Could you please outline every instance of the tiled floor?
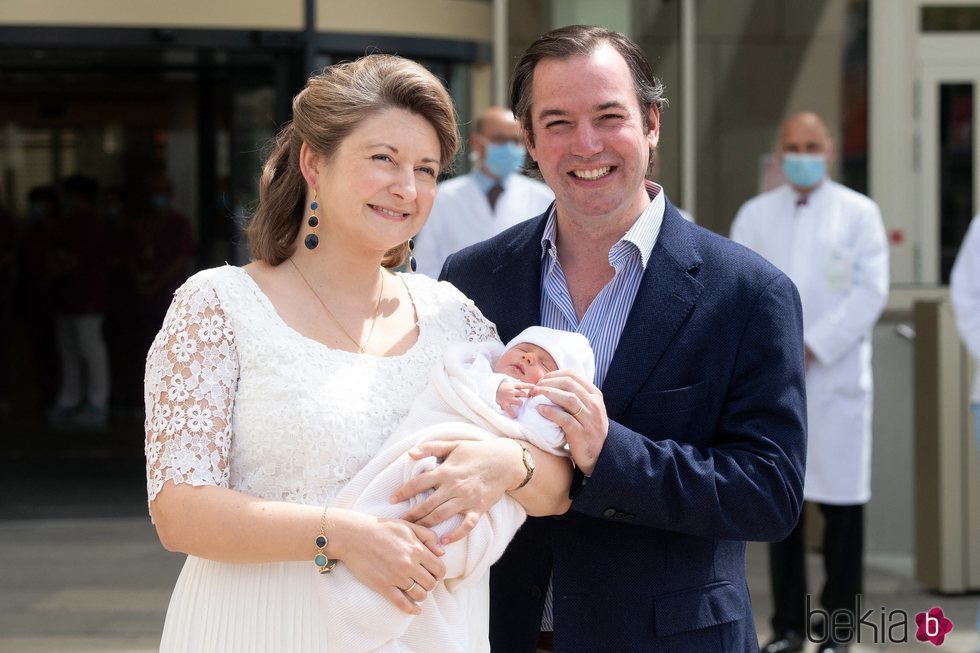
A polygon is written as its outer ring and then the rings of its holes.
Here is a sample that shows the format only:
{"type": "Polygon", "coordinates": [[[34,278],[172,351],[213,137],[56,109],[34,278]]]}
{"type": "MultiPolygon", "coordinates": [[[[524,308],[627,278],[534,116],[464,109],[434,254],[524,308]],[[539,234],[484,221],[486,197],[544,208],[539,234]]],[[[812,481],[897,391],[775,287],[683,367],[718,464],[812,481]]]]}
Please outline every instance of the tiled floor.
{"type": "MultiPolygon", "coordinates": [[[[169,596],[183,557],[162,550],[146,517],[0,521],[0,651],[30,653],[74,651],[148,652],[156,650],[169,596]]],[[[902,609],[913,613],[939,605],[956,626],[941,649],[941,653],[965,653],[980,650],[975,624],[980,596],[938,596],[925,593],[896,567],[895,560],[871,560],[868,567],[866,608],[902,609]]],[[[752,544],[747,563],[760,637],[768,637],[767,615],[770,603],[765,573],[765,546],[752,544]]],[[[929,644],[877,645],[866,642],[851,649],[856,653],[887,651],[928,651],[937,649],[929,644]]],[[[814,576],[819,576],[819,557],[812,558],[814,576]]]]}
{"type": "MultiPolygon", "coordinates": [[[[118,433],[17,431],[17,439],[6,439],[6,455],[0,459],[0,653],[123,652],[155,652],[170,594],[184,557],[166,552],[159,544],[146,514],[141,450],[137,425],[122,425],[118,433]]],[[[909,616],[938,605],[956,626],[939,653],[980,653],[980,639],[976,627],[980,605],[980,595],[940,596],[927,592],[913,580],[911,558],[870,556],[867,563],[865,609],[904,610],[909,616]]],[[[747,559],[747,570],[760,640],[769,637],[768,615],[770,607],[765,544],[750,544],[747,559]]],[[[900,645],[868,642],[873,632],[862,630],[863,643],[852,648],[853,653],[938,650],[931,645],[916,642],[900,645]]],[[[820,582],[820,556],[812,556],[810,578],[820,582]]],[[[13,432],[1,427],[1,441],[13,432]]]]}

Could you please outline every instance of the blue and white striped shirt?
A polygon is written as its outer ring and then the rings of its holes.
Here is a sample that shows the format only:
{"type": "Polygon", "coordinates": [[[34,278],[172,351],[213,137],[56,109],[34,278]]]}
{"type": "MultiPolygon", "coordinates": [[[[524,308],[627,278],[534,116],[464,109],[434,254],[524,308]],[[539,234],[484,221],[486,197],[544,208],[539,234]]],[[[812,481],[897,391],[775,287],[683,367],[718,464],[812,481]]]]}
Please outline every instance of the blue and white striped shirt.
{"type": "MultiPolygon", "coordinates": [[[[608,259],[614,270],[614,276],[594,299],[579,322],[576,315],[555,245],[557,233],[556,209],[553,205],[547,220],[541,241],[542,251],[542,287],[540,311],[542,326],[580,333],[588,339],[596,357],[595,385],[601,389],[663,222],[665,203],[662,187],[647,180],[646,187],[651,202],[621,239],[610,250],[608,259]]],[[[547,631],[553,630],[553,601],[552,586],[550,581],[545,598],[541,629],[547,631]]]]}
{"type": "Polygon", "coordinates": [[[555,245],[557,233],[557,221],[556,210],[553,206],[547,220],[541,242],[542,250],[542,286],[540,313],[542,326],[581,333],[589,340],[596,357],[595,385],[601,389],[639,287],[641,279],[662,226],[665,204],[662,187],[647,180],[646,187],[651,202],[621,239],[610,249],[608,259],[614,270],[614,276],[598,294],[579,322],[576,315],[555,245]]]}

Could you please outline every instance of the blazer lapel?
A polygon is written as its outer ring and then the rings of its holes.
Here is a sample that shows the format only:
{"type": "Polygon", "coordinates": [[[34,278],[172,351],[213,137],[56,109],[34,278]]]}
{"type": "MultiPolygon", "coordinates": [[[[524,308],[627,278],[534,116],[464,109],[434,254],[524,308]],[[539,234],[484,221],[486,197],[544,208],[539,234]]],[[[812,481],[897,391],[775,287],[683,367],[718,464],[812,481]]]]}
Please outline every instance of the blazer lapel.
{"type": "Polygon", "coordinates": [[[698,228],[687,223],[668,202],[665,212],[664,221],[647,265],[639,288],[602,388],[609,418],[618,420],[650,374],[698,299],[704,287],[689,272],[702,264],[691,238],[691,230],[698,228]]]}
{"type": "Polygon", "coordinates": [[[501,247],[499,264],[491,268],[487,282],[499,290],[499,300],[493,304],[500,307],[492,319],[497,327],[500,338],[505,343],[528,326],[540,324],[541,271],[542,260],[541,241],[548,213],[547,210],[543,215],[526,223],[526,229],[517,229],[517,234],[501,247]]]}

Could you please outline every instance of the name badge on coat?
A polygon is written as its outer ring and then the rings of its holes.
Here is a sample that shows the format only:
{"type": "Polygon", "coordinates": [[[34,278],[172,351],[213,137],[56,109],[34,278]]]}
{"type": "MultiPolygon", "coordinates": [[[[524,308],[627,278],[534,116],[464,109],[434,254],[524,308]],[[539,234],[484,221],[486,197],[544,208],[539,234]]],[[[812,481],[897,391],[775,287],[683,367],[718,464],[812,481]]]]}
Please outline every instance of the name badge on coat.
{"type": "Polygon", "coordinates": [[[853,286],[854,268],[855,259],[854,254],[836,247],[831,250],[828,260],[826,272],[826,281],[829,288],[836,291],[847,291],[853,286]]]}

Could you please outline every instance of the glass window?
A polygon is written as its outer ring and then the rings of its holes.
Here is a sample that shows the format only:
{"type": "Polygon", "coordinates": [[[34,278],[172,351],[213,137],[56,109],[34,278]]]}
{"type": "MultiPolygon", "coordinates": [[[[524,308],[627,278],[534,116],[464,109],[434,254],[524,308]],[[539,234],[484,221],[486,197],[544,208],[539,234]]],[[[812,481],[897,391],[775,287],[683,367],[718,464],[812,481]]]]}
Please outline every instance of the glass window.
{"type": "Polygon", "coordinates": [[[921,31],[926,32],[945,32],[980,31],[980,6],[931,6],[922,8],[920,13],[921,31]]]}
{"type": "Polygon", "coordinates": [[[957,252],[974,212],[973,202],[974,192],[974,163],[976,154],[973,147],[974,85],[958,83],[939,85],[940,118],[939,163],[940,267],[941,283],[948,283],[951,270],[957,252]]]}

